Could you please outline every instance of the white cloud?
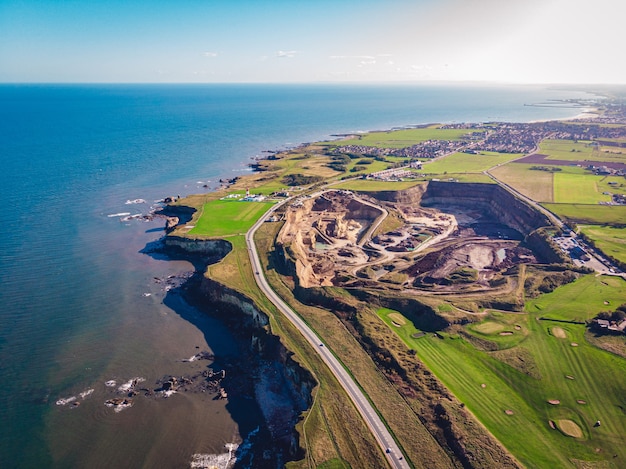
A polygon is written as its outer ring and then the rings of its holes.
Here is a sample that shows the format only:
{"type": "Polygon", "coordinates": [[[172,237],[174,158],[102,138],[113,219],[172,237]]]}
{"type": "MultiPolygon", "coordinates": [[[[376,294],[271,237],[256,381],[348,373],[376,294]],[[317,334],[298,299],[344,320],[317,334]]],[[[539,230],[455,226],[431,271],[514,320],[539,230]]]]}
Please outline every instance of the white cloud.
{"type": "Polygon", "coordinates": [[[294,50],[290,51],[284,51],[280,50],[276,52],[276,56],[280,58],[292,58],[299,52],[294,50]]]}
{"type": "Polygon", "coordinates": [[[204,58],[205,57],[208,57],[211,58],[219,56],[217,52],[213,52],[207,51],[203,53],[204,58]]]}
{"type": "Polygon", "coordinates": [[[341,59],[353,59],[372,60],[376,58],[374,56],[366,55],[333,55],[329,58],[334,60],[341,59]]]}

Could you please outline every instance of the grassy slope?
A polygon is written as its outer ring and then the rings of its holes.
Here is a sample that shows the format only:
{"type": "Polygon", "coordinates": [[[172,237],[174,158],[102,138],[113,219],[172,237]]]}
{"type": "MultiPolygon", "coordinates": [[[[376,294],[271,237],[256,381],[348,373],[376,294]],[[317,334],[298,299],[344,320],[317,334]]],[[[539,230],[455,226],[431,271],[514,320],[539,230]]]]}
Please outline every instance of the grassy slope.
{"type": "MultiPolygon", "coordinates": [[[[584,339],[585,326],[536,320],[538,316],[549,316],[556,319],[585,319],[608,307],[605,301],[614,306],[623,301],[624,281],[620,279],[588,276],[531,302],[526,306],[529,314],[515,315],[515,322],[522,325],[522,329],[509,350],[509,355],[520,349],[519,355],[525,357],[529,352],[542,378],[537,380],[494,358],[495,354],[479,350],[460,336],[442,333],[443,339],[430,334],[416,339],[410,336],[417,331],[411,323],[398,327],[392,324],[388,310],[380,310],[379,315],[418,355],[469,409],[528,467],[573,467],[570,458],[586,460],[611,459],[612,454],[618,454],[619,460],[626,458],[626,448],[621,437],[626,433],[626,415],[620,408],[626,408],[625,392],[626,360],[587,345],[584,339]],[[586,435],[584,440],[568,438],[548,426],[548,420],[569,418],[581,427],[586,435]],[[564,329],[567,339],[559,339],[549,333],[555,325],[564,329]],[[562,401],[558,407],[546,403],[550,398],[562,401]],[[600,418],[602,426],[594,429],[593,424],[600,418]],[[578,398],[587,401],[586,405],[577,404],[578,398]],[[512,410],[514,415],[507,415],[504,410],[512,410]],[[578,343],[578,347],[571,347],[572,342],[578,343]]],[[[497,327],[491,338],[497,343],[502,338],[497,327]]],[[[506,330],[511,330],[510,321],[500,321],[506,330]]],[[[498,322],[498,318],[490,318],[490,322],[498,322]]]]}

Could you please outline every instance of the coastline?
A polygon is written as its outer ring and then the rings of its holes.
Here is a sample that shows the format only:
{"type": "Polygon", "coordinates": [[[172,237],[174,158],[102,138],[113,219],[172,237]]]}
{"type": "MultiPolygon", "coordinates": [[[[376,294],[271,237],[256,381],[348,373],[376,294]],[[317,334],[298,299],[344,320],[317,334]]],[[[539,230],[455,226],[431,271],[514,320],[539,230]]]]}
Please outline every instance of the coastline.
{"type": "MultiPolygon", "coordinates": [[[[182,132],[190,123],[186,120],[167,129],[156,124],[155,135],[145,135],[147,126],[132,127],[140,122],[152,124],[167,111],[175,123],[178,116],[167,95],[156,112],[141,95],[137,106],[113,92],[104,102],[91,99],[88,88],[81,91],[82,98],[94,112],[86,117],[83,105],[76,109],[71,98],[66,112],[59,115],[46,97],[35,109],[40,120],[50,120],[50,135],[29,129],[28,140],[37,144],[7,146],[16,161],[32,161],[31,169],[15,171],[22,176],[6,185],[9,207],[19,209],[20,214],[8,213],[4,238],[9,281],[2,286],[2,294],[8,299],[6,336],[1,337],[8,350],[16,350],[15,361],[21,363],[34,358],[37,366],[21,368],[7,383],[16,387],[8,390],[18,398],[2,413],[7,420],[22,422],[6,439],[17,452],[39,462],[51,457],[49,447],[54,446],[54,458],[70,447],[75,455],[85,454],[89,445],[81,443],[82,436],[121,422],[131,423],[131,412],[145,412],[139,406],[103,423],[98,389],[81,404],[80,410],[61,412],[62,418],[42,419],[52,402],[83,390],[76,388],[78,381],[87,386],[113,377],[124,383],[140,369],[139,375],[160,379],[163,373],[176,370],[166,365],[170,360],[192,356],[187,346],[203,341],[203,332],[171,321],[172,311],[160,304],[164,284],[154,284],[150,268],[162,279],[189,269],[183,266],[165,268],[137,253],[153,235],[161,219],[147,225],[140,219],[123,222],[108,218],[106,214],[129,212],[125,201],[141,198],[150,201],[166,194],[209,194],[198,181],[217,181],[220,175],[231,175],[234,158],[243,166],[247,157],[259,148],[282,148],[283,142],[296,140],[286,134],[301,132],[303,141],[315,141],[310,135],[328,135],[335,129],[386,129],[398,122],[423,121],[382,102],[379,122],[353,123],[342,115],[333,120],[318,112],[309,120],[327,122],[322,126],[303,123],[280,107],[271,109],[273,115],[285,115],[288,123],[270,121],[267,127],[284,129],[267,137],[267,128],[244,128],[243,132],[226,131],[220,127],[216,136],[207,131],[211,116],[192,113],[194,122],[203,123],[193,132],[182,132]],[[90,122],[102,132],[79,135],[85,145],[76,145],[76,139],[58,142],[52,134],[63,135],[64,128],[84,129],[82,122],[90,122]],[[50,443],[48,436],[67,426],[74,438],[50,443]],[[47,164],[61,154],[69,156],[56,165],[65,164],[63,174],[47,164]],[[37,292],[23,299],[23,284],[38,284],[37,292]],[[248,138],[248,134],[265,136],[245,145],[231,144],[248,138]],[[116,116],[109,113],[120,105],[127,106],[128,114],[116,116]],[[173,334],[192,339],[175,347],[173,334]],[[69,426],[70,420],[80,422],[82,433],[69,426]],[[42,196],[35,198],[25,190],[36,188],[42,196]],[[108,132],[118,128],[130,129],[122,135],[108,132]],[[53,374],[44,363],[59,363],[53,374]],[[214,164],[213,153],[226,161],[214,164]],[[33,400],[47,404],[26,406],[33,400]],[[58,204],[62,200],[73,200],[71,205],[58,204]],[[40,439],[31,436],[35,428],[40,439]],[[93,407],[95,418],[87,411],[93,407]],[[230,143],[222,146],[220,138],[230,143]],[[306,125],[306,133],[298,125],[306,125]]],[[[72,98],[72,87],[48,92],[41,86],[36,96],[61,95],[72,98]]],[[[339,101],[346,114],[361,112],[352,102],[339,101]]],[[[124,443],[119,447],[140,458],[142,447],[129,448],[133,438],[127,438],[129,450],[124,443]]],[[[16,104],[28,97],[28,88],[21,88],[16,104]]],[[[241,128],[241,119],[232,122],[229,128],[241,128]]],[[[415,113],[419,106],[412,104],[407,112],[415,113]]],[[[19,144],[21,132],[13,140],[19,144]]],[[[159,90],[148,92],[149,99],[159,90]]],[[[120,436],[127,430],[118,427],[120,436]]]]}
{"type": "MultiPolygon", "coordinates": [[[[277,153],[280,157],[280,152],[276,153],[272,153],[271,157],[263,159],[257,159],[254,167],[256,172],[248,177],[237,178],[229,183],[228,187],[237,186],[238,190],[243,186],[250,186],[254,187],[254,176],[262,173],[261,166],[257,164],[261,161],[267,160],[268,162],[276,159],[277,153]]],[[[582,116],[589,115],[590,111],[590,108],[586,108],[584,112],[575,116],[570,119],[563,119],[544,121],[547,122],[568,121],[574,119],[578,119],[582,116]]],[[[294,153],[306,151],[306,148],[312,144],[306,143],[299,146],[295,148],[294,153]]],[[[214,285],[212,289],[217,290],[221,288],[214,285]]],[[[345,136],[334,135],[336,136],[345,138],[345,136]]],[[[539,225],[542,224],[538,221],[539,225]]],[[[502,193],[508,195],[504,192],[502,193]]],[[[302,292],[299,293],[302,294],[302,292]]]]}

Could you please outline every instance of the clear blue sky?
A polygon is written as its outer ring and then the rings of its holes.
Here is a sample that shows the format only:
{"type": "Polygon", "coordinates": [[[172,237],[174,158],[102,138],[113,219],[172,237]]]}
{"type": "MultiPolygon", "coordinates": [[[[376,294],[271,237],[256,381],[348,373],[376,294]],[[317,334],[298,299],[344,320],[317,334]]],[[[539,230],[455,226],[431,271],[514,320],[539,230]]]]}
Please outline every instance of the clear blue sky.
{"type": "Polygon", "coordinates": [[[373,82],[459,80],[529,83],[626,83],[626,63],[621,56],[624,42],[622,30],[623,0],[257,0],[102,1],[84,0],[0,0],[0,82],[373,82]]]}

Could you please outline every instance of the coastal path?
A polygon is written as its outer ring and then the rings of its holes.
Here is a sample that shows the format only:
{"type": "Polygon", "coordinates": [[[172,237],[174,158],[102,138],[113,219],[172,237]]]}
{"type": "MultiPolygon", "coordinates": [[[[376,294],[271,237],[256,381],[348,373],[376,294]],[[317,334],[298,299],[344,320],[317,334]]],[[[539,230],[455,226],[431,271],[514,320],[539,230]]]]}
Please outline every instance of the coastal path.
{"type": "Polygon", "coordinates": [[[318,336],[293,309],[286,304],[270,286],[264,275],[254,240],[254,235],[256,231],[271,215],[278,208],[291,200],[289,199],[274,206],[259,219],[246,234],[246,242],[256,282],[259,288],[284,316],[288,318],[310,344],[312,348],[326,364],[348,395],[375,438],[392,468],[404,469],[410,467],[397,444],[372,405],[342,364],[323,343],[318,336]]]}

